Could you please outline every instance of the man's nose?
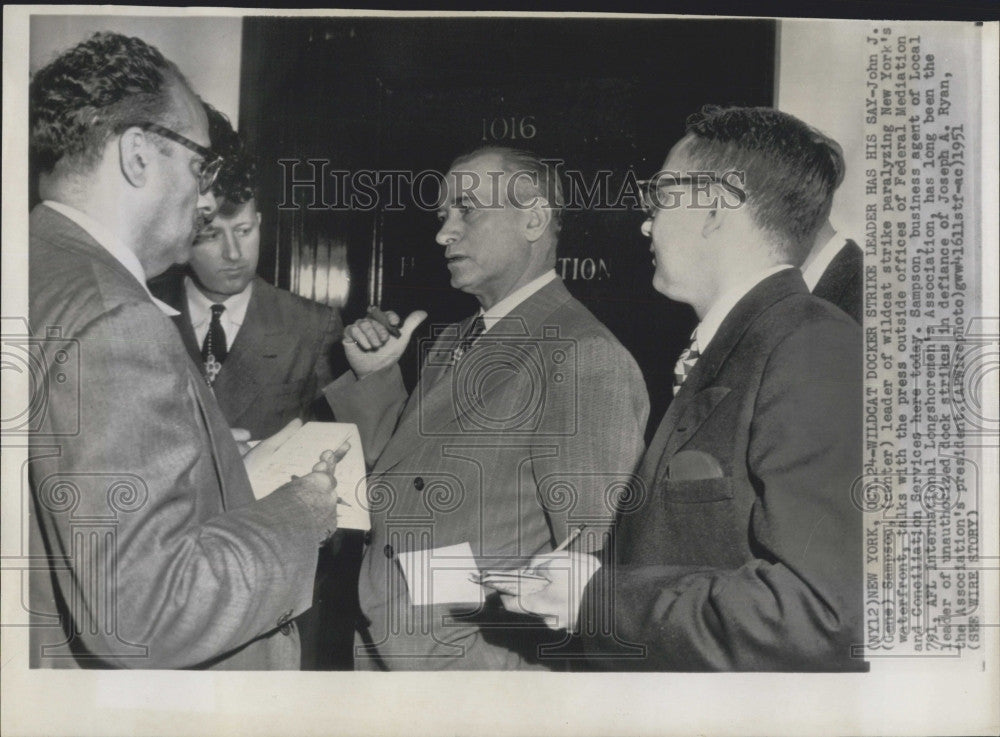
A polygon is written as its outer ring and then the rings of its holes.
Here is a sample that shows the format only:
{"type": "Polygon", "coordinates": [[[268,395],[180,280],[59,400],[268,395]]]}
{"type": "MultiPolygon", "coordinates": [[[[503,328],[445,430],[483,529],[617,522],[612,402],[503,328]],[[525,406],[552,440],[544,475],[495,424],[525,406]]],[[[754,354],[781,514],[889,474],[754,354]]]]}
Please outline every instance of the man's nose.
{"type": "Polygon", "coordinates": [[[442,224],[435,238],[438,244],[446,247],[458,239],[457,229],[452,219],[449,216],[442,224]]]}
{"type": "Polygon", "coordinates": [[[226,260],[231,261],[236,261],[240,260],[242,254],[236,238],[233,232],[226,227],[221,229],[224,242],[224,246],[223,255],[226,260]]]}

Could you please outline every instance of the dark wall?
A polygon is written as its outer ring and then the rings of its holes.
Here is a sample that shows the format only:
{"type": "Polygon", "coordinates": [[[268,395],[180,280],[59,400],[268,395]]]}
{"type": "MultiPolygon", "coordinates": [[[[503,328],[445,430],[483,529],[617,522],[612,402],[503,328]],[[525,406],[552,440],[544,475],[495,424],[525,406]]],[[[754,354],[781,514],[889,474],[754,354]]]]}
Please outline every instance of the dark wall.
{"type": "MultiPolygon", "coordinates": [[[[280,159],[322,159],[338,170],[446,170],[454,156],[489,142],[529,148],[546,157],[560,158],[588,182],[607,169],[607,189],[614,197],[630,173],[645,178],[660,168],[671,145],[682,136],[685,117],[706,103],[768,105],[773,103],[775,28],[773,21],[534,19],[245,19],[240,121],[242,131],[258,149],[262,163],[262,208],[265,226],[260,273],[287,286],[291,238],[333,237],[347,243],[353,288],[344,315],[348,323],[364,311],[373,236],[383,243],[383,306],[405,313],[418,306],[431,312],[430,322],[450,322],[474,311],[475,300],[450,288],[441,249],[434,241],[437,219],[404,197],[401,211],[358,207],[346,211],[322,207],[338,201],[331,176],[316,208],[304,207],[310,192],[297,189],[300,205],[280,212],[277,205],[289,197],[280,159]]],[[[568,212],[560,243],[559,269],[572,292],[615,332],[640,363],[650,389],[653,421],[658,420],[669,398],[673,364],[696,321],[691,310],[653,291],[649,241],[638,232],[643,215],[628,206],[611,210],[591,208],[568,212]]],[[[416,352],[403,362],[406,372],[414,374],[416,352]]],[[[301,166],[294,173],[301,179],[310,173],[301,166]]]]}

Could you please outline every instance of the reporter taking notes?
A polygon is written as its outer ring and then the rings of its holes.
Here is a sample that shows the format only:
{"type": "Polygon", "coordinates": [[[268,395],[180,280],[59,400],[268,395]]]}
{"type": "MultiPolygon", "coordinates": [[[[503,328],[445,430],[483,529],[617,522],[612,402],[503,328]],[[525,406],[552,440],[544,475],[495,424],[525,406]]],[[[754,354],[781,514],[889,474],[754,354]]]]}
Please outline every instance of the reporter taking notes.
{"type": "Polygon", "coordinates": [[[523,592],[510,606],[541,615],[553,626],[579,631],[593,667],[635,670],[744,670],[847,671],[867,668],[856,648],[862,645],[861,512],[852,502],[852,486],[861,473],[861,343],[858,325],[834,305],[809,293],[798,269],[828,214],[837,178],[834,150],[825,137],[788,115],[769,108],[707,108],[689,119],[686,135],[671,149],[661,173],[648,184],[648,216],[641,230],[651,238],[655,265],[653,286],[666,296],[692,305],[701,321],[675,368],[675,396],[640,466],[645,502],[619,518],[615,553],[602,567],[586,550],[538,557],[531,566],[549,576],[550,585],[523,592]],[[745,189],[736,193],[722,184],[721,173],[738,170],[745,174],[745,189]],[[693,205],[701,186],[708,186],[716,206],[693,205]]]}
{"type": "Polygon", "coordinates": [[[34,667],[267,669],[299,667],[298,631],[289,620],[311,605],[318,546],[336,527],[335,465],[344,449],[327,451],[301,476],[255,502],[237,444],[206,382],[190,358],[170,318],[176,312],[150,295],[145,280],[188,258],[199,224],[217,208],[211,187],[222,163],[211,149],[205,110],[176,66],[140,39],[102,32],[66,52],[35,74],[30,91],[31,148],[43,201],[30,213],[29,276],[30,325],[48,374],[45,412],[31,438],[31,553],[41,563],[30,570],[30,659],[34,667]],[[79,382],[58,380],[68,361],[76,361],[79,382]]]}

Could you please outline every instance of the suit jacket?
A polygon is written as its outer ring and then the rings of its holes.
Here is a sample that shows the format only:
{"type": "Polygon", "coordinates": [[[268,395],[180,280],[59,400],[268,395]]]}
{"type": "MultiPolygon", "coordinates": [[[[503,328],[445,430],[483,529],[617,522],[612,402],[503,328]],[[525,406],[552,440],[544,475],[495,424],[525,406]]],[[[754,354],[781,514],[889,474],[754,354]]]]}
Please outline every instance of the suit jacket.
{"type": "MultiPolygon", "coordinates": [[[[277,288],[256,276],[244,320],[212,389],[219,404],[231,427],[246,428],[256,440],[269,437],[295,418],[310,419],[312,402],[322,395],[322,389],[332,381],[331,358],[334,343],[342,333],[340,318],[335,310],[277,288]]],[[[177,278],[153,292],[181,313],[175,320],[187,350],[201,371],[201,350],[193,330],[182,278],[177,278]]]]}
{"type": "Polygon", "coordinates": [[[117,261],[73,222],[43,205],[30,218],[30,318],[38,358],[46,376],[44,403],[30,445],[30,481],[33,503],[29,548],[47,567],[32,568],[30,584],[32,664],[49,667],[220,668],[241,669],[298,668],[298,634],[288,620],[310,606],[318,547],[335,522],[335,502],[298,483],[290,483],[255,502],[242,460],[213,396],[190,360],[174,325],[152,302],[140,283],[117,261]]]}
{"type": "Polygon", "coordinates": [[[865,666],[850,650],[862,642],[862,516],[852,501],[852,486],[861,473],[862,381],[859,328],[840,311],[808,293],[799,271],[789,269],[764,279],[733,308],[693,369],[665,415],[639,469],[643,502],[619,518],[615,564],[602,567],[587,586],[580,622],[591,656],[607,656],[604,667],[644,670],[860,670],[865,666]],[[609,599],[607,618],[592,607],[609,599]]]}
{"type": "Polygon", "coordinates": [[[628,481],[641,452],[649,403],[642,377],[632,357],[599,321],[556,280],[532,295],[483,336],[453,365],[450,356],[471,321],[446,328],[432,345],[420,346],[426,358],[418,386],[408,398],[397,365],[357,380],[349,373],[337,379],[328,395],[338,419],[358,422],[369,463],[375,464],[367,483],[373,526],[360,573],[359,598],[367,624],[366,647],[355,651],[356,667],[402,669],[504,669],[542,667],[531,636],[521,638],[526,622],[508,620],[492,598],[486,607],[412,606],[396,555],[469,542],[479,567],[513,567],[559,543],[577,523],[590,525],[580,547],[600,547],[613,518],[617,494],[628,481]]]}
{"type": "Polygon", "coordinates": [[[863,303],[862,288],[864,259],[862,249],[852,240],[848,239],[823,273],[812,293],[831,302],[849,315],[860,325],[862,321],[862,311],[863,303]]]}

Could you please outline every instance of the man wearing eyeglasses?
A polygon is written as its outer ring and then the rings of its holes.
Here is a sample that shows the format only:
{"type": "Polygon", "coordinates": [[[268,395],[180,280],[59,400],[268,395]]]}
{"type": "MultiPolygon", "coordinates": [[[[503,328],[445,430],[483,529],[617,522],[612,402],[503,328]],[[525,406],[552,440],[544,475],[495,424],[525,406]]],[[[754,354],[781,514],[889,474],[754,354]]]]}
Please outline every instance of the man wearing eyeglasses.
{"type": "Polygon", "coordinates": [[[298,634],[290,620],[310,606],[318,547],[336,527],[335,463],[346,449],[326,452],[304,475],[255,502],[247,472],[284,438],[279,433],[243,459],[207,384],[189,358],[169,315],[175,312],[151,296],[144,283],[174,263],[187,260],[200,222],[217,207],[211,189],[222,161],[210,150],[205,111],[176,66],[139,39],[103,32],[61,55],[33,77],[30,96],[31,151],[43,202],[31,212],[29,301],[33,359],[44,373],[34,401],[40,408],[33,419],[29,473],[32,495],[30,549],[38,564],[30,573],[31,662],[34,667],[93,667],[262,669],[299,667],[298,634]]]}
{"type": "Polygon", "coordinates": [[[652,239],[655,290],[693,306],[700,322],[675,367],[674,398],[640,466],[642,502],[619,516],[616,553],[600,566],[595,557],[572,552],[539,557],[532,564],[552,581],[543,587],[522,591],[514,606],[548,617],[551,626],[579,629],[594,667],[634,670],[749,670],[826,671],[863,670],[861,604],[861,514],[851,498],[861,473],[862,384],[859,328],[846,314],[808,291],[799,269],[829,211],[837,176],[832,149],[821,135],[791,116],[766,108],[707,108],[689,119],[686,136],[673,148],[649,192],[649,211],[642,231],[652,239]]]}

